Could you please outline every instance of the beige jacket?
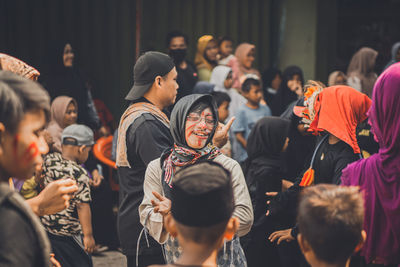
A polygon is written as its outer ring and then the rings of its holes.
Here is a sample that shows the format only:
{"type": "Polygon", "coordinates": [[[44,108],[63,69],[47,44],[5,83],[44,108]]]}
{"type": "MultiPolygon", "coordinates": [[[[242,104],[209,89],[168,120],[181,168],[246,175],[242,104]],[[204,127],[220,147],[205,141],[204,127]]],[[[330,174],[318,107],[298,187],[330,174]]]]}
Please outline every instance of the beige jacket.
{"type": "MultiPolygon", "coordinates": [[[[139,207],[140,221],[147,229],[152,237],[161,244],[165,243],[169,235],[163,227],[163,217],[158,213],[154,213],[151,200],[155,198],[152,193],[154,190],[164,196],[161,180],[162,170],[160,167],[160,158],[159,158],[150,162],[146,170],[144,185],[144,199],[139,207]]],[[[232,173],[232,178],[235,202],[235,209],[232,215],[240,220],[240,226],[237,233],[238,237],[243,236],[250,231],[253,221],[253,211],[250,197],[242,170],[240,166],[236,161],[221,154],[214,159],[214,161],[219,163],[232,173]]]]}

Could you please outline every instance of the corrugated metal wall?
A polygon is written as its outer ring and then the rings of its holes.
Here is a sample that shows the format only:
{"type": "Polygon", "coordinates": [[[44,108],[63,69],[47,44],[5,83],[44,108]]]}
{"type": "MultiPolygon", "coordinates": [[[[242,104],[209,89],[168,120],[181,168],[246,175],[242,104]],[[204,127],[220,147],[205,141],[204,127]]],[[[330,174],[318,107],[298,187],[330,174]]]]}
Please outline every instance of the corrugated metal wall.
{"type": "Polygon", "coordinates": [[[189,58],[193,59],[196,49],[197,39],[204,34],[210,34],[216,37],[226,35],[232,37],[236,45],[242,42],[249,42],[255,44],[257,48],[256,55],[256,67],[263,69],[270,59],[270,11],[270,0],[172,0],[168,1],[164,0],[143,0],[143,9],[142,40],[143,50],[147,50],[154,49],[162,51],[166,51],[165,37],[168,32],[172,30],[180,30],[187,34],[189,38],[189,58]]]}
{"type": "MultiPolygon", "coordinates": [[[[112,110],[115,115],[119,116],[125,107],[124,97],[132,84],[132,72],[135,58],[136,0],[0,0],[0,51],[18,57],[41,70],[50,41],[59,38],[68,38],[73,44],[80,67],[89,74],[95,85],[94,95],[100,97],[112,110]]],[[[161,51],[165,51],[165,37],[169,30],[180,29],[189,36],[189,59],[193,58],[197,39],[204,34],[211,34],[217,36],[227,35],[234,39],[235,45],[245,41],[253,43],[257,46],[256,65],[261,71],[270,61],[270,0],[142,0],[142,25],[141,50],[155,49],[161,51]]]]}

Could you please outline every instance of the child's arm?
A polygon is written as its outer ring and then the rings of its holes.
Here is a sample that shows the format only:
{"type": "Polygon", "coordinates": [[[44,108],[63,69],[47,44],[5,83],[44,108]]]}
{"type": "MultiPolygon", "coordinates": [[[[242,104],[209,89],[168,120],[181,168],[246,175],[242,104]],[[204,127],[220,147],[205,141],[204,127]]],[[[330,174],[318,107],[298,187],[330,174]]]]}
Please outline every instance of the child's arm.
{"type": "Polygon", "coordinates": [[[244,148],[246,149],[247,145],[247,142],[245,138],[244,137],[242,132],[238,132],[236,133],[235,134],[236,138],[243,147],[244,148]]]}
{"type": "Polygon", "coordinates": [[[83,241],[85,248],[85,249],[88,253],[92,253],[94,249],[95,245],[95,241],[93,237],[92,227],[91,220],[91,212],[90,207],[88,203],[79,203],[77,206],[77,210],[80,223],[81,223],[82,229],[84,236],[83,241]]]}

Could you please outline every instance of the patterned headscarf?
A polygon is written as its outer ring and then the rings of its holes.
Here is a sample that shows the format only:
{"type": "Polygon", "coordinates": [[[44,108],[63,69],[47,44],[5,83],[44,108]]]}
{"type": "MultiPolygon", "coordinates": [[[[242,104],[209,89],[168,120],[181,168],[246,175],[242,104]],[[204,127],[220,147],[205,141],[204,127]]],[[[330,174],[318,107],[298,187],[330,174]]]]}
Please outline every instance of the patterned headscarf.
{"type": "Polygon", "coordinates": [[[205,147],[198,149],[194,149],[188,146],[186,141],[185,132],[186,119],[191,109],[199,103],[207,103],[212,111],[214,119],[218,118],[218,113],[216,105],[211,95],[192,94],[184,97],[177,102],[171,114],[170,126],[170,130],[174,140],[174,146],[163,153],[161,157],[161,166],[164,172],[164,181],[171,187],[172,182],[176,166],[181,167],[188,165],[193,164],[199,160],[211,160],[220,154],[219,148],[211,144],[211,142],[217,127],[217,122],[215,125],[210,134],[205,147]]]}

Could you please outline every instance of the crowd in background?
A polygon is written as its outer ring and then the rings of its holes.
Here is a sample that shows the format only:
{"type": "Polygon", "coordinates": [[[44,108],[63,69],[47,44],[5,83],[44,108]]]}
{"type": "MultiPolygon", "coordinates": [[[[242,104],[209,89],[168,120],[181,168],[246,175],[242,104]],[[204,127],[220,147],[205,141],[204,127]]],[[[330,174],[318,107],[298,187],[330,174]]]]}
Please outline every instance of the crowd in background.
{"type": "MultiPolygon", "coordinates": [[[[2,192],[0,199],[1,206],[11,194],[3,185],[4,181],[27,200],[40,222],[16,200],[15,205],[30,219],[28,226],[16,220],[23,233],[33,231],[41,237],[37,240],[28,234],[29,242],[16,245],[6,242],[7,235],[1,232],[0,266],[47,266],[47,255],[53,266],[92,266],[91,253],[100,253],[106,249],[121,250],[127,257],[128,266],[144,266],[167,263],[171,266],[187,266],[185,252],[193,248],[188,241],[211,245],[201,238],[218,226],[220,213],[200,208],[213,206],[209,199],[221,197],[204,191],[193,193],[201,186],[208,186],[200,182],[192,188],[184,183],[185,171],[206,180],[194,167],[206,160],[218,164],[207,167],[216,178],[207,185],[219,188],[226,178],[220,168],[230,174],[232,191],[229,195],[234,204],[230,206],[220,199],[221,209],[230,210],[223,220],[223,229],[234,229],[234,234],[224,242],[216,246],[215,260],[218,266],[329,266],[399,266],[400,260],[400,62],[400,43],[394,44],[391,59],[379,77],[374,68],[378,52],[371,48],[362,46],[351,58],[346,73],[337,69],[329,75],[327,85],[317,81],[305,81],[301,67],[293,65],[284,69],[268,68],[260,72],[254,67],[255,45],[244,42],[234,47],[234,40],[228,37],[200,36],[193,64],[186,56],[189,42],[185,34],[175,30],[166,36],[167,54],[146,51],[137,61],[134,70],[134,85],[126,98],[130,105],[120,119],[114,118],[103,100],[92,98],[92,81],[77,64],[73,44],[67,40],[55,43],[47,58],[47,68],[42,72],[11,56],[0,53],[0,142],[3,147],[7,131],[12,133],[10,148],[2,148],[0,153],[2,192]],[[11,118],[24,125],[24,116],[18,113],[34,114],[43,109],[42,124],[34,130],[39,141],[27,142],[21,130],[24,126],[12,126],[11,118]],[[94,142],[107,139],[110,145],[109,164],[92,151],[94,142]],[[39,211],[35,209],[50,196],[50,192],[65,200],[57,208],[39,211]],[[207,218],[203,220],[182,205],[175,207],[174,201],[182,201],[186,198],[207,218]],[[362,194],[351,186],[348,192],[332,186],[312,188],[319,184],[358,186],[362,194]],[[23,175],[9,166],[27,164],[34,160],[30,168],[23,175]],[[14,259],[23,250],[31,251],[19,260],[14,259]],[[119,193],[114,192],[109,184],[119,184],[119,193]],[[171,213],[177,229],[169,225],[171,213]],[[321,221],[328,225],[332,224],[335,229],[324,228],[321,221]],[[41,96],[34,98],[26,88],[33,88],[32,93],[41,96]],[[29,144],[19,152],[20,142],[29,144]],[[6,256],[10,248],[17,251],[6,256]],[[199,195],[197,202],[191,194],[199,195]],[[231,216],[238,221],[228,221],[231,216]]],[[[9,224],[16,215],[2,206],[1,225],[9,224]]],[[[17,230],[7,227],[10,234],[17,230]]],[[[14,236],[23,240],[21,233],[14,236]]]]}

